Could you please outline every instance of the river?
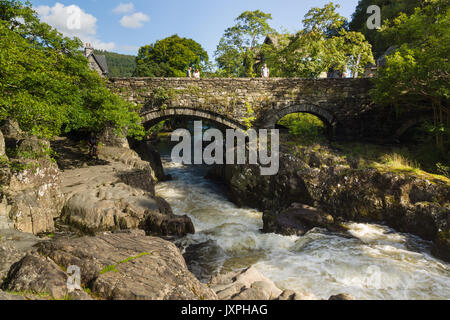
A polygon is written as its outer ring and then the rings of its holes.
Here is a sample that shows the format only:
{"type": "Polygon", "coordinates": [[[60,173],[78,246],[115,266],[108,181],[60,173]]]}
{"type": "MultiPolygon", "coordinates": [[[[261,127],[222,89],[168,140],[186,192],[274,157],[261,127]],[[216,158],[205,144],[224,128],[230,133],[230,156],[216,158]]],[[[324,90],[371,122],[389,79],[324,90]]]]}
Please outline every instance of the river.
{"type": "Polygon", "coordinates": [[[319,229],[314,229],[302,237],[260,233],[262,222],[262,213],[256,210],[237,207],[227,199],[225,188],[219,184],[205,179],[206,168],[202,167],[186,166],[170,162],[169,157],[162,157],[166,173],[172,175],[173,181],[157,184],[157,194],[167,200],[171,205],[175,214],[182,215],[187,214],[195,224],[196,234],[177,240],[177,245],[182,249],[190,269],[202,281],[207,282],[212,274],[219,271],[234,271],[253,265],[280,288],[315,294],[319,298],[328,299],[332,294],[347,293],[358,299],[450,299],[450,265],[434,258],[429,253],[430,243],[411,235],[398,233],[384,226],[368,224],[348,223],[351,236],[338,235],[319,229]]]}

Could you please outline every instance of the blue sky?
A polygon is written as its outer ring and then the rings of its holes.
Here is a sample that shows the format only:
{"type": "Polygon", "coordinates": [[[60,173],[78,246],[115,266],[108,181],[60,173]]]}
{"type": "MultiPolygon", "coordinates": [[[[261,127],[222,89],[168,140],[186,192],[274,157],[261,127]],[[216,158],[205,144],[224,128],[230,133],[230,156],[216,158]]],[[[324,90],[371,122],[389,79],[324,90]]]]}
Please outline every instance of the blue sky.
{"type": "MultiPolygon", "coordinates": [[[[332,0],[192,0],[188,1],[174,0],[110,0],[31,0],[33,6],[38,12],[43,20],[55,27],[60,31],[70,36],[77,36],[85,42],[90,42],[96,47],[116,52],[136,55],[140,46],[146,45],[174,34],[184,37],[192,38],[201,44],[212,58],[217,45],[225,29],[233,25],[236,17],[245,10],[260,10],[272,14],[272,26],[278,30],[282,28],[288,31],[293,32],[301,28],[301,20],[310,8],[323,6],[332,0]],[[69,13],[78,12],[82,22],[74,27],[68,28],[69,13]],[[75,10],[66,11],[71,8],[75,10]]],[[[350,18],[356,7],[358,0],[333,0],[342,7],[338,10],[343,16],[350,18]]]]}

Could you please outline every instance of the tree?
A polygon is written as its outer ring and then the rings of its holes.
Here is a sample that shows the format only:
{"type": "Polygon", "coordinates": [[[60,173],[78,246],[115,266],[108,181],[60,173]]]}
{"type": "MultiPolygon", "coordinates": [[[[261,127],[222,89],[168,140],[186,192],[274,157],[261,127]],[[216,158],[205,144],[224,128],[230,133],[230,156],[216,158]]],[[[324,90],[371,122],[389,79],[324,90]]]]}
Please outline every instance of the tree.
{"type": "Polygon", "coordinates": [[[107,89],[106,84],[96,72],[90,70],[88,62],[81,50],[81,40],[64,37],[45,23],[41,23],[28,3],[24,5],[18,0],[0,0],[0,121],[9,118],[17,121],[23,130],[39,136],[49,138],[55,135],[77,129],[99,130],[108,124],[116,127],[119,132],[126,127],[130,135],[140,136],[144,133],[136,107],[115,95],[107,89]]]}
{"type": "Polygon", "coordinates": [[[381,15],[382,21],[388,21],[397,17],[402,13],[409,15],[413,13],[415,8],[423,5],[426,0],[360,0],[352,16],[352,20],[349,25],[350,30],[363,33],[367,40],[372,44],[375,57],[380,57],[392,44],[382,34],[376,30],[369,30],[367,27],[367,20],[370,16],[367,12],[367,8],[372,5],[378,5],[381,9],[381,15]]]}
{"type": "Polygon", "coordinates": [[[224,34],[220,41],[215,54],[218,67],[223,70],[224,76],[249,77],[255,77],[256,74],[254,68],[255,59],[262,45],[262,40],[269,34],[275,32],[270,26],[268,21],[272,19],[271,15],[258,10],[256,11],[246,11],[236,18],[236,24],[232,27],[226,29],[224,34]]]}
{"type": "Polygon", "coordinates": [[[431,130],[440,150],[444,151],[449,142],[450,114],[448,103],[450,92],[450,66],[448,54],[450,50],[450,3],[445,0],[429,0],[426,5],[421,8],[416,8],[415,12],[409,16],[402,14],[391,22],[384,25],[381,30],[384,37],[399,48],[396,52],[388,56],[385,67],[381,69],[375,83],[375,88],[372,93],[376,103],[395,106],[399,112],[405,110],[418,110],[422,109],[429,110],[434,119],[431,130]]]}
{"type": "Polygon", "coordinates": [[[312,8],[305,16],[303,21],[304,29],[288,37],[284,36],[279,37],[278,46],[264,46],[263,51],[268,62],[272,67],[272,71],[279,76],[316,78],[322,73],[332,69],[337,71],[344,72],[349,68],[354,76],[363,71],[366,64],[374,62],[370,45],[361,33],[347,30],[346,19],[335,11],[340,6],[330,3],[321,8],[312,8]]]}
{"type": "Polygon", "coordinates": [[[209,58],[207,53],[199,43],[191,39],[185,38],[180,38],[177,34],[173,36],[160,40],[153,44],[144,46],[140,48],[136,61],[137,67],[132,76],[153,77],[185,77],[188,66],[201,69],[204,65],[208,63],[209,58]]]}

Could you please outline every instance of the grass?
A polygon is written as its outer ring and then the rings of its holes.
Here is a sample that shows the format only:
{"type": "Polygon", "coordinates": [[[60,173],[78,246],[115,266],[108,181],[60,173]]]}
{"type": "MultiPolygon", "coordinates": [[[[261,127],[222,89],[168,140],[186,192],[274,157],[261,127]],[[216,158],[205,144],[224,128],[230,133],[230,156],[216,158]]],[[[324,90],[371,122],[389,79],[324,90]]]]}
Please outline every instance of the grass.
{"type": "Polygon", "coordinates": [[[144,252],[142,253],[141,253],[136,256],[129,257],[121,261],[116,264],[105,267],[100,273],[102,275],[109,272],[118,272],[117,267],[118,265],[126,263],[144,256],[149,255],[152,253],[144,252]]]}
{"type": "Polygon", "coordinates": [[[438,153],[436,149],[432,143],[424,143],[407,147],[406,145],[378,145],[366,143],[350,142],[330,143],[326,138],[324,134],[325,126],[321,120],[315,116],[308,114],[289,114],[278,122],[289,129],[289,134],[282,134],[281,139],[283,145],[296,155],[303,156],[298,153],[299,147],[306,147],[318,153],[326,155],[331,153],[341,159],[345,162],[351,159],[354,163],[356,159],[359,168],[374,168],[383,172],[393,172],[403,174],[409,174],[432,180],[440,180],[450,185],[450,168],[448,162],[443,155],[438,153]]]}
{"type": "Polygon", "coordinates": [[[391,154],[386,154],[381,157],[381,160],[382,164],[392,169],[397,170],[414,170],[419,169],[420,171],[420,167],[416,161],[412,161],[399,154],[395,153],[391,154]]]}

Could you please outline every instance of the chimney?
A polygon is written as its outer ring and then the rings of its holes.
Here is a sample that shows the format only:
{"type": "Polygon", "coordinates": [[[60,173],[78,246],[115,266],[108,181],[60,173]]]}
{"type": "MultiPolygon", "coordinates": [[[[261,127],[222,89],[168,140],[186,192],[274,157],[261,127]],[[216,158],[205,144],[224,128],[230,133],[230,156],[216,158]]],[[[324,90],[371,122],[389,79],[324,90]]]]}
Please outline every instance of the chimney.
{"type": "Polygon", "coordinates": [[[94,49],[91,45],[90,43],[86,43],[85,52],[85,56],[87,57],[94,53],[94,49]]]}

